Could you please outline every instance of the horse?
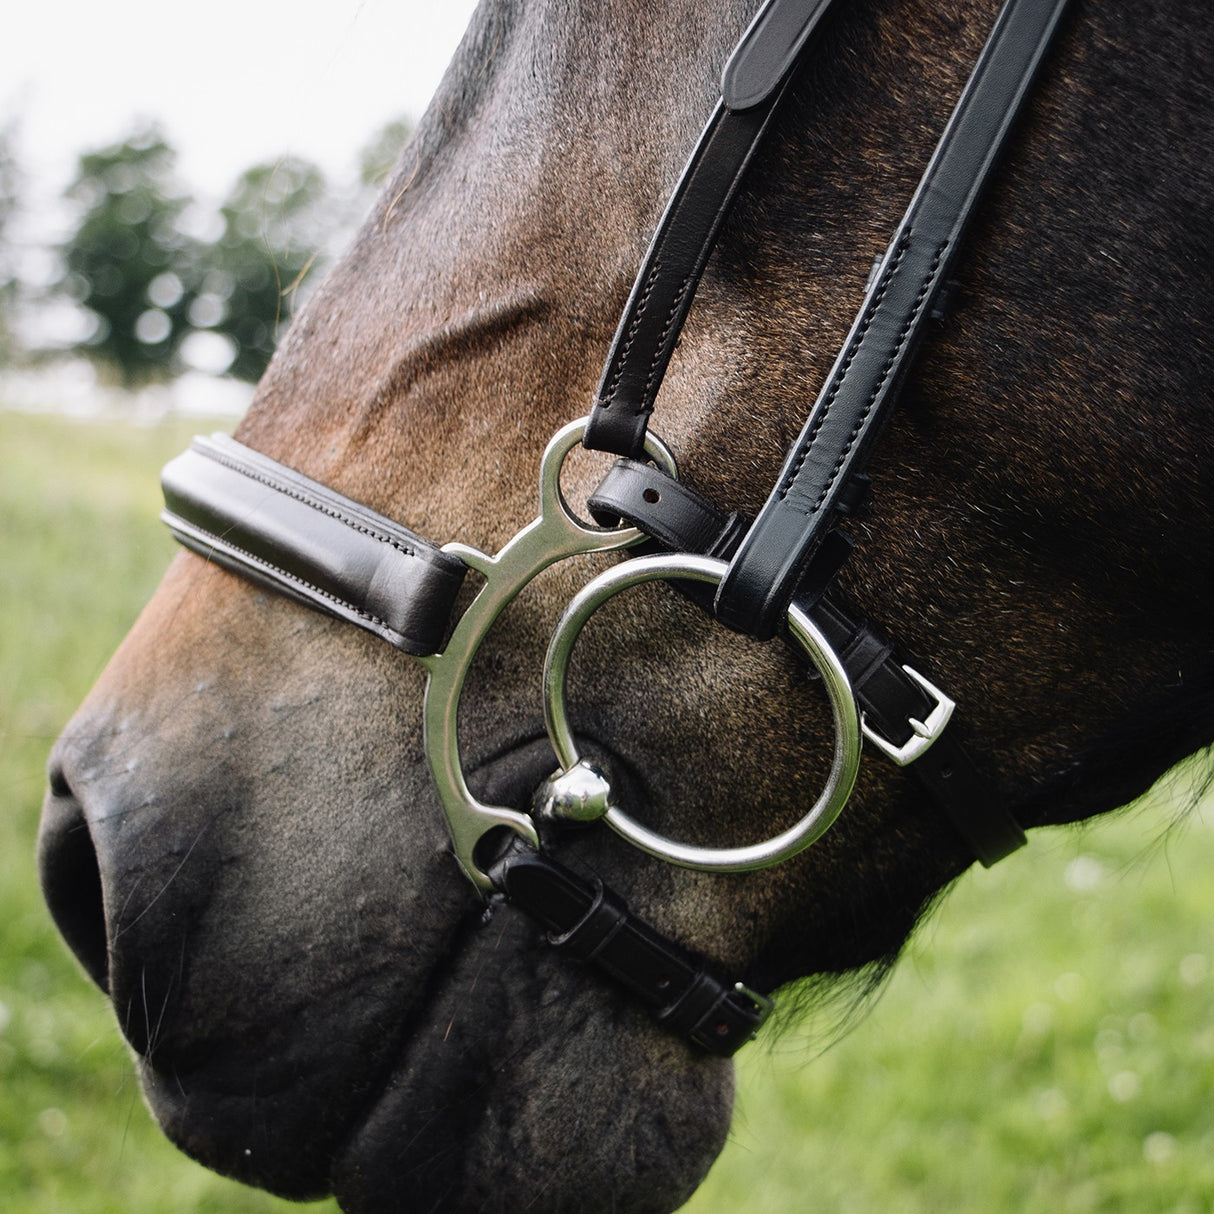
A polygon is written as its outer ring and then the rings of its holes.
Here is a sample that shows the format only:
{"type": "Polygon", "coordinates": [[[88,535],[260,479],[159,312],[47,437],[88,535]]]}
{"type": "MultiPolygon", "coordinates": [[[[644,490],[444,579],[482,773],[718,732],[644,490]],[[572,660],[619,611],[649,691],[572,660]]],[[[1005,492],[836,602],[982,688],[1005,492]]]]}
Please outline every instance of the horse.
{"type": "MultiPolygon", "coordinates": [[[[732,1063],[667,1031],[619,987],[562,951],[515,901],[485,894],[476,850],[457,863],[425,752],[423,668],[364,630],[184,551],[54,748],[39,844],[43,889],[62,935],[114,1006],[154,1115],[177,1146],[211,1168],[294,1199],[334,1193],[344,1210],[673,1210],[695,1190],[728,1134],[732,1063]]],[[[837,819],[806,851],[758,871],[717,872],[666,864],[601,826],[538,825],[545,851],[627,904],[652,930],[764,994],[801,981],[823,989],[884,971],[922,915],[976,858],[964,815],[997,812],[1025,829],[1075,822],[1122,806],[1214,738],[1212,483],[1211,349],[1214,39],[1204,0],[1076,0],[1062,19],[992,174],[868,471],[872,489],[846,520],[853,551],[831,580],[830,596],[890,634],[909,665],[958,705],[942,736],[960,737],[978,777],[960,814],[946,812],[913,771],[867,749],[837,819]]],[[[347,253],[294,320],[235,435],[244,448],[414,532],[493,554],[535,515],[536,472],[548,437],[585,414],[649,239],[721,89],[720,70],[755,14],[752,3],[485,0],[384,193],[347,253]]],[[[759,512],[873,276],[998,13],[995,0],[858,0],[823,17],[719,226],[652,421],[689,490],[740,516],[759,512]]],[[[787,648],[726,629],[658,576],[596,609],[568,669],[569,732],[608,776],[617,802],[654,832],[726,850],[790,827],[831,772],[832,711],[819,652],[814,675],[787,648]]],[[[601,553],[551,565],[487,631],[456,706],[462,770],[475,800],[510,810],[512,831],[555,766],[538,682],[554,620],[587,580],[642,564],[601,553]]],[[[584,501],[604,473],[602,457],[570,453],[561,500],[584,501]]]]}

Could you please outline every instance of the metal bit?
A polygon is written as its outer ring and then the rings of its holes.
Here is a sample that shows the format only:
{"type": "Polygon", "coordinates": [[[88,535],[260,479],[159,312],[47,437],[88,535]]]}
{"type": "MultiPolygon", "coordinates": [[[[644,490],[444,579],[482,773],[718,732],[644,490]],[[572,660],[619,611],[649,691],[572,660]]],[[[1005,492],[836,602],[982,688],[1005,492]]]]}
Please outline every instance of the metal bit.
{"type": "Polygon", "coordinates": [[[601,818],[612,805],[611,787],[604,773],[588,761],[580,759],[570,769],[556,772],[539,786],[533,798],[532,813],[535,818],[548,821],[589,823],[601,818]]]}

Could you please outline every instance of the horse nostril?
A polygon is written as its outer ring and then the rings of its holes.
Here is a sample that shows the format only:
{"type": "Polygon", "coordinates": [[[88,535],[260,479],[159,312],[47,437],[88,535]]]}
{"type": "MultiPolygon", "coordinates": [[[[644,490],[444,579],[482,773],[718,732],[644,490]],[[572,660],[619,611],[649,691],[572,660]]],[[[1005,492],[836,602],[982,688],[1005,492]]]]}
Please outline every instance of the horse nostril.
{"type": "Polygon", "coordinates": [[[58,929],[88,974],[103,990],[108,992],[109,965],[101,879],[96,853],[82,807],[73,795],[61,768],[56,765],[50,773],[50,793],[45,802],[38,842],[38,861],[43,895],[58,929]]]}
{"type": "Polygon", "coordinates": [[[72,798],[72,792],[62,768],[59,764],[53,764],[50,770],[48,780],[51,794],[56,797],[72,798]]]}

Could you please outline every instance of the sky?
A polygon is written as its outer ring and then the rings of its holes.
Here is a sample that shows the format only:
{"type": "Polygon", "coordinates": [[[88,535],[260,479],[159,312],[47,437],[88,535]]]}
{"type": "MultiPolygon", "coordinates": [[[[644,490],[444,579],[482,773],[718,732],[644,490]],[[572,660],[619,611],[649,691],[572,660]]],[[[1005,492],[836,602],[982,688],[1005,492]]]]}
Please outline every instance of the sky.
{"type": "Polygon", "coordinates": [[[179,152],[180,177],[203,194],[219,196],[245,167],[286,154],[307,156],[337,178],[353,173],[357,151],[382,124],[403,114],[419,118],[436,87],[475,6],[474,0],[203,0],[185,4],[155,0],[24,0],[5,6],[3,38],[0,42],[0,124],[17,117],[19,154],[30,176],[33,195],[49,197],[67,182],[79,151],[117,141],[142,119],[156,119],[179,152]]]}

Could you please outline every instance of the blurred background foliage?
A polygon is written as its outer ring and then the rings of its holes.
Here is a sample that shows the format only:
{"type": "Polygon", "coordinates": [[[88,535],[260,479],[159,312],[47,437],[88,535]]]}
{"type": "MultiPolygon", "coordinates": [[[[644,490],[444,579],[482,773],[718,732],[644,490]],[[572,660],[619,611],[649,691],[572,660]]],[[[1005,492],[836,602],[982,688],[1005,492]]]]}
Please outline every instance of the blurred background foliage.
{"type": "Polygon", "coordinates": [[[148,129],[116,144],[83,154],[66,195],[79,209],[78,223],[61,250],[64,273],[59,285],[87,312],[89,327],[84,343],[94,358],[112,365],[127,387],[169,373],[190,326],[188,320],[191,289],[203,253],[198,243],[181,230],[181,216],[190,200],[173,182],[174,152],[155,129],[148,129]]]}
{"type": "Polygon", "coordinates": [[[11,122],[0,129],[0,365],[11,361],[14,352],[12,338],[18,294],[17,258],[12,237],[13,222],[16,217],[24,186],[24,175],[20,168],[16,151],[16,125],[11,122]]]}
{"type": "Polygon", "coordinates": [[[130,389],[169,380],[189,370],[255,383],[261,376],[285,326],[331,256],[358,223],[407,141],[412,124],[402,117],[380,128],[357,156],[354,180],[332,183],[315,163],[292,155],[253,165],[240,173],[218,204],[198,196],[177,174],[177,154],[167,134],[157,124],[142,124],[108,145],[83,150],[62,199],[66,216],[61,237],[39,253],[51,259],[51,269],[36,277],[21,271],[31,252],[18,235],[25,204],[17,122],[0,129],[0,368],[44,365],[57,359],[84,356],[104,381],[130,389]],[[18,314],[57,309],[60,319],[50,334],[20,325],[18,314]]]}
{"type": "Polygon", "coordinates": [[[251,383],[259,379],[273,352],[281,326],[290,317],[308,274],[320,260],[326,234],[337,218],[329,214],[328,184],[319,167],[297,157],[256,165],[241,174],[221,208],[222,232],[204,262],[189,314],[195,324],[227,339],[234,354],[228,373],[251,383]]]}

